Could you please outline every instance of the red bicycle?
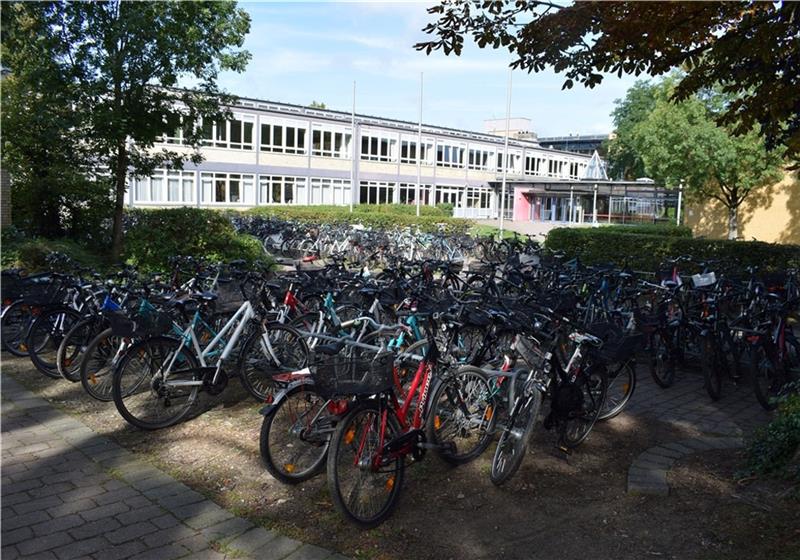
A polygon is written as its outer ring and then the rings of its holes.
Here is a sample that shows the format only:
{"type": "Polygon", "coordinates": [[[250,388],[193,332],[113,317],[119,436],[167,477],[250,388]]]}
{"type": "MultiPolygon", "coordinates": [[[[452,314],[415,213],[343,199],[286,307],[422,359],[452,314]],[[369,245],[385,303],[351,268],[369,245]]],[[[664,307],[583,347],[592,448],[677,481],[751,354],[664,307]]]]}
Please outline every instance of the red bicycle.
{"type": "MultiPolygon", "coordinates": [[[[338,393],[353,396],[350,411],[337,425],[328,450],[327,468],[329,488],[335,507],[350,521],[362,528],[372,528],[383,522],[396,507],[402,486],[407,457],[415,462],[421,460],[428,449],[434,450],[445,460],[453,464],[465,463],[479,456],[488,446],[492,438],[495,421],[495,398],[486,376],[479,370],[444,372],[435,341],[431,336],[424,356],[418,366],[409,388],[402,401],[397,396],[396,368],[374,360],[368,364],[357,364],[342,376],[341,368],[317,366],[317,380],[324,378],[340,381],[352,371],[365,372],[359,380],[348,378],[344,383],[349,385],[338,393]]],[[[437,331],[431,318],[430,332],[437,331]]]]}

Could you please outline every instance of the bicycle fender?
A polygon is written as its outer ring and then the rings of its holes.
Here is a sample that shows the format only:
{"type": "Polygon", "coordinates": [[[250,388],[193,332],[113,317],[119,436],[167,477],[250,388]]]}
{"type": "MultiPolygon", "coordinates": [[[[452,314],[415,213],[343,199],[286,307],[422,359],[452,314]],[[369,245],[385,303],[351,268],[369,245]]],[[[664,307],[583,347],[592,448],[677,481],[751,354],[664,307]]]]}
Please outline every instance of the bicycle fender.
{"type": "Polygon", "coordinates": [[[272,413],[272,411],[276,409],[280,403],[288,397],[288,395],[298,388],[304,386],[313,386],[315,382],[310,378],[305,378],[289,383],[286,387],[282,389],[273,397],[273,401],[259,409],[259,414],[266,416],[272,413]]]}

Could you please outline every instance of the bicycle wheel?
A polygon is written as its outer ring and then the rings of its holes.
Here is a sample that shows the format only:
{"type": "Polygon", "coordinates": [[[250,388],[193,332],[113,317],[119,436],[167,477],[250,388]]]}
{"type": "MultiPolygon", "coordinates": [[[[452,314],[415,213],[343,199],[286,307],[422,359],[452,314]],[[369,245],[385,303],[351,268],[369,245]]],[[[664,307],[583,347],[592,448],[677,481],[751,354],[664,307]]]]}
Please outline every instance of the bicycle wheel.
{"type": "Polygon", "coordinates": [[[296,484],[307,480],[321,473],[324,468],[331,437],[336,424],[336,418],[326,409],[327,401],[318,394],[312,385],[302,385],[289,391],[284,398],[265,415],[260,434],[260,451],[263,463],[273,477],[286,484],[296,484]]]}
{"type": "Polygon", "coordinates": [[[490,444],[496,420],[496,403],[486,376],[480,368],[473,366],[463,366],[452,375],[446,378],[435,390],[432,396],[426,423],[426,435],[429,442],[437,445],[437,453],[446,462],[455,465],[464,464],[478,457],[490,444]]]}
{"type": "Polygon", "coordinates": [[[278,374],[300,370],[307,365],[308,355],[308,347],[297,331],[288,326],[276,324],[270,324],[264,329],[259,328],[248,338],[242,347],[238,367],[239,379],[246,391],[258,401],[266,401],[274,392],[275,386],[272,378],[278,374]]]}
{"type": "Polygon", "coordinates": [[[131,346],[120,361],[112,379],[112,394],[116,408],[126,421],[142,430],[156,430],[176,424],[187,414],[196,400],[200,386],[196,383],[199,379],[196,359],[177,339],[160,336],[138,342],[131,346]]]}
{"type": "Polygon", "coordinates": [[[651,354],[650,361],[650,372],[652,377],[656,384],[663,388],[669,388],[674,384],[675,378],[675,371],[676,361],[675,356],[670,344],[667,339],[668,334],[661,331],[657,331],[651,336],[650,347],[651,354]]]}
{"type": "Polygon", "coordinates": [[[380,436],[382,414],[377,402],[366,402],[353,409],[337,427],[332,438],[327,463],[327,476],[330,493],[335,507],[349,521],[362,528],[372,528],[383,522],[392,512],[397,505],[404,477],[405,456],[385,457],[382,464],[376,464],[377,455],[382,445],[399,435],[400,428],[391,411],[388,415],[383,441],[380,436]]]}
{"type": "Polygon", "coordinates": [[[717,401],[721,398],[722,390],[723,376],[728,370],[728,365],[719,343],[712,333],[701,342],[702,354],[701,365],[704,378],[704,386],[708,394],[713,401],[717,401]]]}
{"type": "Polygon", "coordinates": [[[38,371],[48,377],[55,379],[62,379],[57,367],[56,358],[59,347],[66,334],[81,320],[81,315],[73,309],[65,307],[56,307],[44,311],[33,323],[27,338],[27,346],[31,362],[38,371]]]}
{"type": "Polygon", "coordinates": [[[590,370],[582,373],[575,381],[575,385],[583,399],[579,406],[569,413],[561,425],[560,444],[568,448],[576,447],[586,440],[598,418],[603,407],[607,386],[607,379],[605,373],[598,368],[591,368],[590,370]]]}
{"type": "Polygon", "coordinates": [[[604,404],[597,420],[602,421],[611,419],[617,416],[622,412],[632,396],[636,387],[637,378],[635,368],[630,361],[613,374],[609,376],[604,404]]]}
{"type": "Polygon", "coordinates": [[[773,360],[767,353],[763,345],[760,344],[751,348],[751,377],[756,398],[763,408],[769,411],[776,409],[777,405],[776,397],[780,395],[782,389],[785,381],[785,377],[780,367],[775,364],[773,360]]]}
{"type": "Polygon", "coordinates": [[[65,379],[71,382],[78,382],[80,378],[80,367],[89,345],[96,335],[100,322],[97,317],[89,317],[77,322],[66,335],[59,346],[56,357],[57,372],[65,379]]]}
{"type": "Polygon", "coordinates": [[[108,328],[96,336],[89,344],[79,370],[81,384],[85,391],[93,398],[102,402],[109,402],[113,400],[112,389],[113,372],[117,364],[129,346],[130,342],[112,334],[112,330],[108,328]]]}
{"type": "Polygon", "coordinates": [[[4,310],[0,324],[0,332],[2,332],[2,348],[17,357],[23,357],[28,356],[27,337],[31,326],[43,307],[29,304],[22,301],[16,301],[4,310]]]}
{"type": "Polygon", "coordinates": [[[535,388],[530,388],[530,395],[522,395],[517,400],[518,404],[507,420],[507,424],[501,433],[493,459],[490,472],[490,479],[494,485],[499,486],[506,482],[514,475],[521,465],[527,449],[532,431],[538,417],[542,402],[542,394],[535,388]]]}

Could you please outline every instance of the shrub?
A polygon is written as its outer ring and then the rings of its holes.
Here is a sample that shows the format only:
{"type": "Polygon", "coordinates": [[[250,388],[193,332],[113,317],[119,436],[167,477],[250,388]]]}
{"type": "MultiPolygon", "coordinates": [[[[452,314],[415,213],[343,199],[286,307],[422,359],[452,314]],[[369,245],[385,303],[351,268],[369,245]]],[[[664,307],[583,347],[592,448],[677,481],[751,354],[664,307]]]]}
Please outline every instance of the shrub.
{"type": "Polygon", "coordinates": [[[407,227],[418,227],[423,231],[437,231],[442,223],[448,233],[465,233],[474,223],[470,221],[441,215],[441,211],[430,207],[418,218],[415,214],[415,207],[411,205],[357,205],[352,213],[347,206],[299,206],[281,207],[273,206],[256,208],[244,211],[249,214],[275,216],[281,218],[316,223],[362,224],[367,227],[392,230],[407,227]]]}
{"type": "Polygon", "coordinates": [[[125,253],[126,260],[144,270],[164,270],[168,268],[169,257],[183,255],[215,261],[227,261],[241,259],[250,262],[266,259],[259,241],[248,235],[236,233],[229,219],[222,213],[214,210],[194,208],[176,208],[152,210],[135,209],[128,211],[126,218],[125,253]]]}
{"type": "Polygon", "coordinates": [[[617,233],[636,234],[659,235],[692,238],[692,229],[686,226],[679,226],[672,224],[633,224],[629,225],[619,224],[597,227],[597,231],[604,233],[617,233]]]}
{"type": "Polygon", "coordinates": [[[795,479],[800,481],[800,463],[798,456],[800,452],[800,394],[791,394],[783,398],[778,409],[778,415],[768,425],[757,432],[749,445],[747,469],[750,474],[767,475],[775,474],[795,479]]]}
{"type": "Polygon", "coordinates": [[[11,228],[6,228],[3,232],[2,268],[22,268],[31,273],[45,271],[49,268],[46,259],[51,252],[63,253],[79,265],[101,271],[107,263],[105,255],[88,249],[83,245],[69,239],[48,239],[40,237],[30,238],[24,236],[11,228]]]}
{"type": "Polygon", "coordinates": [[[756,266],[763,270],[778,269],[800,266],[800,246],[771,244],[762,242],[697,239],[673,236],[604,232],[602,228],[557,228],[549,232],[546,242],[547,249],[563,251],[569,258],[577,257],[586,264],[613,263],[619,265],[626,264],[635,270],[653,271],[666,259],[686,255],[698,261],[716,260],[735,266],[738,271],[743,271],[749,266],[756,266]]]}

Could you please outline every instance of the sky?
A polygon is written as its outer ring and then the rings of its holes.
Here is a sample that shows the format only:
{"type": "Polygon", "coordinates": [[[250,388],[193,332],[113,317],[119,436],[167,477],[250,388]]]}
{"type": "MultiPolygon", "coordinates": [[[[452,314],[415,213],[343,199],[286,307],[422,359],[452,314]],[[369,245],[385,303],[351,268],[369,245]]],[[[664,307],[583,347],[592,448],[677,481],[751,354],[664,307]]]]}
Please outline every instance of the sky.
{"type": "MultiPolygon", "coordinates": [[[[240,2],[240,6],[249,12],[252,20],[245,47],[253,56],[244,73],[222,73],[220,85],[234,95],[304,105],[315,101],[324,102],[328,108],[350,112],[352,105],[354,80],[356,84],[356,113],[417,122],[419,117],[420,71],[423,75],[423,123],[477,131],[484,131],[484,119],[505,118],[509,56],[506,50],[479,49],[468,41],[460,57],[419,53],[412,46],[428,37],[420,30],[433,18],[425,10],[437,0],[425,2],[384,3],[372,2],[240,2]]],[[[615,99],[623,97],[636,78],[608,76],[600,86],[589,90],[578,84],[571,90],[560,90],[564,79],[550,70],[533,75],[523,71],[513,71],[511,116],[531,118],[531,129],[540,136],[609,133],[612,129],[611,113],[615,99]]]]}

